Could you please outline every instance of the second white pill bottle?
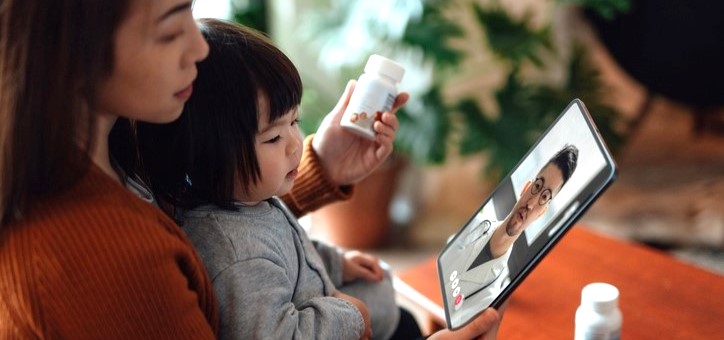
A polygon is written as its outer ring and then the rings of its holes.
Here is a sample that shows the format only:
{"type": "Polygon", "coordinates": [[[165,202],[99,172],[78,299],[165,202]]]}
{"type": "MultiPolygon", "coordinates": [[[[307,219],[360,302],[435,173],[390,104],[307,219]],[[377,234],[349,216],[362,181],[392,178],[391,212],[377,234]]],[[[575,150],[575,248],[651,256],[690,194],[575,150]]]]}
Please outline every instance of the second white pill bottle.
{"type": "Polygon", "coordinates": [[[618,307],[619,290],[614,286],[607,283],[598,282],[586,285],[582,290],[581,295],[581,304],[576,311],[575,320],[575,340],[620,340],[622,321],[622,315],[618,307]]]}
{"type": "Polygon", "coordinates": [[[364,69],[364,73],[359,78],[346,110],[342,118],[341,125],[360,135],[373,140],[376,136],[373,127],[374,121],[379,119],[383,112],[390,111],[398,92],[397,86],[404,76],[405,69],[400,64],[379,55],[374,54],[369,57],[364,69]]]}

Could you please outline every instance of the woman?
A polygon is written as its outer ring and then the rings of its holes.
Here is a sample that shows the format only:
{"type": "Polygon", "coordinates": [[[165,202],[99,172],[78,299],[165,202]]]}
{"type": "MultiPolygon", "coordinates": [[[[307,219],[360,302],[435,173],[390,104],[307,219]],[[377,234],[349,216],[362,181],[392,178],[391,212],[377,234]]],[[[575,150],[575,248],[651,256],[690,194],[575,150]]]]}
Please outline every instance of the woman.
{"type": "MultiPolygon", "coordinates": [[[[176,120],[191,92],[196,73],[195,63],[205,58],[208,50],[191,15],[191,2],[183,0],[125,1],[73,0],[42,2],[30,0],[4,0],[0,5],[0,233],[0,338],[137,338],[214,339],[217,323],[216,304],[209,279],[195,251],[179,228],[158,209],[144,201],[126,187],[123,172],[114,167],[109,154],[108,137],[117,117],[159,123],[176,120]]],[[[350,157],[362,174],[377,165],[369,155],[386,155],[391,151],[352,141],[352,152],[326,146],[325,137],[342,132],[331,122],[314,146],[320,164],[309,173],[335,182],[340,172],[325,167],[330,161],[329,155],[350,157]]],[[[466,336],[478,335],[497,325],[497,314],[493,310],[464,329],[466,336]]],[[[304,210],[310,200],[301,197],[299,206],[304,210]]],[[[456,336],[443,331],[434,336],[456,336]]],[[[330,195],[308,195],[329,199],[330,195]]]]}

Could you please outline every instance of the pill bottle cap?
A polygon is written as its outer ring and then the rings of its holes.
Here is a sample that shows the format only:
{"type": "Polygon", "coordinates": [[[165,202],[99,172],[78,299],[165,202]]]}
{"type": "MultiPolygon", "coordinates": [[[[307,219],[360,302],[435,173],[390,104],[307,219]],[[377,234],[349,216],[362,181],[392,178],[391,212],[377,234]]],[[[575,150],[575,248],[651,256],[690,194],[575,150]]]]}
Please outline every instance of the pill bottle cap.
{"type": "Polygon", "coordinates": [[[406,70],[399,64],[391,60],[386,58],[379,55],[373,54],[369,58],[364,69],[365,73],[375,73],[383,75],[392,79],[395,83],[399,83],[402,79],[406,70]]]}
{"type": "Polygon", "coordinates": [[[590,305],[595,311],[602,312],[606,312],[611,311],[617,308],[619,292],[615,286],[607,283],[598,282],[586,285],[581,292],[581,305],[590,305]]]}

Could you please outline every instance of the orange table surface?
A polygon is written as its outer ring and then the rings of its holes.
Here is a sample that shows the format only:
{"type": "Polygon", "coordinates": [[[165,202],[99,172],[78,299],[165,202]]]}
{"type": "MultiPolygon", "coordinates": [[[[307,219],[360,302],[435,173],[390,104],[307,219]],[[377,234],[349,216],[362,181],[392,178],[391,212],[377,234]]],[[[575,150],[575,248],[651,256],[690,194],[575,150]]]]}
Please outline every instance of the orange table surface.
{"type": "MultiPolygon", "coordinates": [[[[607,282],[617,286],[620,292],[619,305],[623,315],[622,339],[724,339],[724,276],[719,275],[684,263],[660,251],[632,243],[608,238],[579,227],[573,227],[514,292],[509,300],[498,335],[500,339],[573,339],[575,311],[580,302],[580,294],[582,287],[591,282],[607,282]]],[[[399,293],[429,312],[431,319],[441,325],[445,324],[442,308],[442,297],[437,277],[436,257],[432,258],[397,275],[396,287],[399,293]]]]}

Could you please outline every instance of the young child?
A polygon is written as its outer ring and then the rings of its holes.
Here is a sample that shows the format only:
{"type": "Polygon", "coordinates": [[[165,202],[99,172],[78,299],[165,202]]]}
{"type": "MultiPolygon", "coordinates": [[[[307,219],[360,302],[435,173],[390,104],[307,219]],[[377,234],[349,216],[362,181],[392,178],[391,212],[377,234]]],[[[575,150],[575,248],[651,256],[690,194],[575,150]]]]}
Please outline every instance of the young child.
{"type": "MultiPolygon", "coordinates": [[[[168,125],[138,124],[137,131],[142,162],[148,171],[147,180],[162,206],[174,208],[176,217],[199,252],[212,279],[219,304],[221,338],[300,339],[320,338],[331,339],[388,338],[397,330],[400,314],[388,276],[375,257],[355,251],[344,252],[339,249],[310,241],[294,217],[277,197],[289,192],[296,177],[304,143],[298,125],[302,88],[300,76],[291,61],[264,37],[250,29],[212,19],[201,21],[201,29],[210,46],[210,55],[198,66],[199,74],[193,88],[194,93],[180,119],[168,125]],[[362,300],[341,292],[338,288],[348,283],[362,300]]],[[[394,129],[385,125],[384,117],[377,132],[384,138],[394,138],[394,129]]],[[[414,321],[408,327],[419,329],[414,321]]]]}

